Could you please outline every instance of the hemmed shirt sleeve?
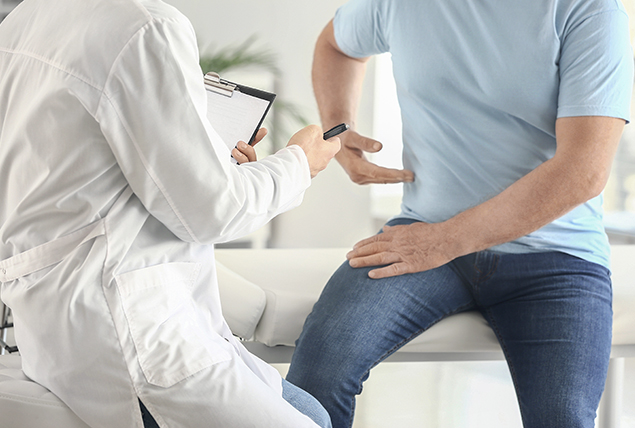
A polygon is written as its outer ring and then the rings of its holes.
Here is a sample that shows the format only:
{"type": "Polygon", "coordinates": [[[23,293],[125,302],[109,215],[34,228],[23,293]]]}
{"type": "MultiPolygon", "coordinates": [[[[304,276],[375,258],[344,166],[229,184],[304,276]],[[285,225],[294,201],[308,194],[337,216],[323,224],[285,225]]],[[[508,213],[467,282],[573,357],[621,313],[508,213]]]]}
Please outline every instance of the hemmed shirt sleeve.
{"type": "Polygon", "coordinates": [[[559,64],[560,76],[560,86],[557,117],[592,116],[603,116],[620,118],[628,122],[630,118],[630,107],[633,79],[633,53],[629,41],[628,17],[622,8],[600,12],[579,18],[572,18],[571,29],[562,36],[559,64]]]}

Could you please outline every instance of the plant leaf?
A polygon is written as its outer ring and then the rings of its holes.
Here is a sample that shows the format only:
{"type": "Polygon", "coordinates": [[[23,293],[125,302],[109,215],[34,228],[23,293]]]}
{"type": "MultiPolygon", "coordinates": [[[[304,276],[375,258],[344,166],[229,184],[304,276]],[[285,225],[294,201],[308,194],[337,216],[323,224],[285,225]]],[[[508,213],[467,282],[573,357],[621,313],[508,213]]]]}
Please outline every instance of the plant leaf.
{"type": "Polygon", "coordinates": [[[237,46],[228,46],[210,54],[201,56],[200,63],[202,70],[204,74],[211,71],[222,73],[232,69],[250,67],[258,67],[263,68],[271,72],[275,75],[279,75],[280,71],[277,66],[277,58],[275,54],[268,50],[254,49],[255,36],[252,36],[237,46]]]}

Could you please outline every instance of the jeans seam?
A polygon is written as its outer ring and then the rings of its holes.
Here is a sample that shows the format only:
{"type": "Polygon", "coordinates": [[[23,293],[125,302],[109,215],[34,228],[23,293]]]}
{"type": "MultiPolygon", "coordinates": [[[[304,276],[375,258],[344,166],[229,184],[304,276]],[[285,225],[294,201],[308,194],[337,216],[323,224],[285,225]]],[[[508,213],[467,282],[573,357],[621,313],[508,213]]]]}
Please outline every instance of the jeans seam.
{"type": "Polygon", "coordinates": [[[479,268],[478,262],[481,254],[477,252],[475,261],[473,266],[476,272],[478,272],[478,278],[474,282],[478,284],[486,281],[490,279],[495,273],[497,269],[498,265],[500,261],[500,257],[498,255],[494,255],[494,262],[488,271],[485,277],[480,277],[485,273],[479,268]]]}
{"type": "Polygon", "coordinates": [[[513,363],[510,358],[507,346],[499,330],[496,322],[493,315],[489,309],[482,309],[482,312],[487,315],[486,317],[490,324],[490,326],[495,334],[498,340],[504,355],[507,365],[508,366],[516,394],[520,413],[521,413],[521,419],[524,420],[524,414],[523,407],[520,401],[519,391],[518,386],[517,379],[517,375],[514,368],[513,363]]]}
{"type": "Polygon", "coordinates": [[[492,277],[495,273],[498,267],[501,258],[497,255],[494,256],[494,262],[487,273],[485,277],[481,278],[484,272],[479,268],[478,261],[480,257],[480,253],[476,253],[476,258],[473,266],[474,270],[478,273],[478,277],[473,279],[472,287],[474,298],[478,304],[482,300],[480,299],[481,293],[481,286],[492,277]]]}
{"type": "MultiPolygon", "coordinates": [[[[390,350],[386,351],[369,369],[362,374],[361,378],[358,379],[357,384],[361,386],[363,378],[369,374],[372,369],[378,365],[384,360],[394,353],[400,348],[412,340],[416,337],[429,329],[442,320],[450,316],[466,311],[470,306],[474,306],[474,303],[468,303],[445,315],[437,319],[425,328],[416,331],[412,335],[393,346],[390,350]]],[[[349,428],[352,427],[354,416],[354,407],[353,403],[356,397],[353,397],[353,402],[351,402],[351,418],[349,422],[349,428]]]]}

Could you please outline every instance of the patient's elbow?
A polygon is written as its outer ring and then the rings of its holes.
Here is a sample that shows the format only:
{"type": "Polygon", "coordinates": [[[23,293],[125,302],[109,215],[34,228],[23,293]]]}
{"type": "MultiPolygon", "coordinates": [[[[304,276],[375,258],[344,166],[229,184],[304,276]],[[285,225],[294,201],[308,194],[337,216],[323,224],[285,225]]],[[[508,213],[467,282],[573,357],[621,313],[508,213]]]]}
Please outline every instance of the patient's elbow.
{"type": "Polygon", "coordinates": [[[584,176],[579,187],[579,191],[581,202],[585,202],[598,196],[601,195],[605,188],[609,177],[609,172],[604,170],[600,171],[589,170],[584,176]]]}

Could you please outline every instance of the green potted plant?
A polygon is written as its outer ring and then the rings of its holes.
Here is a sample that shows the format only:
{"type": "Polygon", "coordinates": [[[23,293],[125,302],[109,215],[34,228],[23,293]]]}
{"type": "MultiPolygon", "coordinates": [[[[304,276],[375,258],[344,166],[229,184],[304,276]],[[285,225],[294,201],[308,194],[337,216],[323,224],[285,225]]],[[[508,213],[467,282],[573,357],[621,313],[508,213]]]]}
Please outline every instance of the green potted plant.
{"type": "MultiPolygon", "coordinates": [[[[274,53],[266,49],[261,49],[254,46],[256,38],[252,36],[243,42],[236,45],[227,46],[200,56],[200,64],[203,74],[212,71],[223,76],[227,73],[248,70],[257,73],[267,73],[274,78],[274,82],[280,78],[282,74],[277,64],[277,59],[274,53]]],[[[272,146],[268,152],[270,153],[284,146],[292,134],[300,128],[309,124],[308,120],[301,112],[298,106],[285,100],[278,96],[273,105],[264,126],[269,130],[268,138],[272,146]]],[[[259,88],[269,90],[276,88],[259,88]]]]}

